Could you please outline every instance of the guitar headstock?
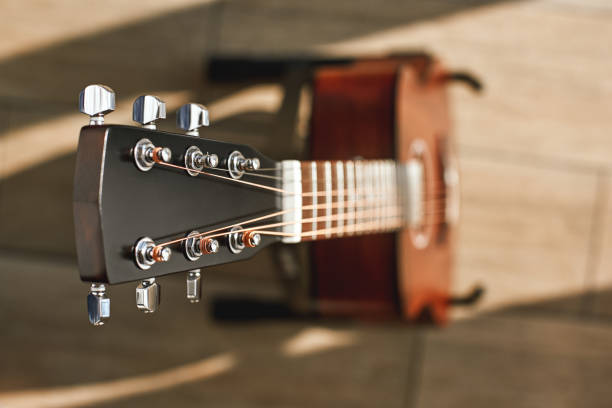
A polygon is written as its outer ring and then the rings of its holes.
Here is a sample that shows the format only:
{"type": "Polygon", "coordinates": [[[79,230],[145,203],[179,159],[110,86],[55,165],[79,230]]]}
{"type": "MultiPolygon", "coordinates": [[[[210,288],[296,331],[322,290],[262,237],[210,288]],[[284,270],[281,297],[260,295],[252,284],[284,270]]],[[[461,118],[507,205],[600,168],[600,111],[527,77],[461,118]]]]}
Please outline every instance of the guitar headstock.
{"type": "Polygon", "coordinates": [[[209,124],[208,112],[204,106],[196,104],[183,105],[177,112],[177,124],[184,134],[157,131],[156,121],[166,118],[165,103],[152,95],[141,96],[134,103],[133,118],[141,127],[104,124],[104,115],[115,109],[114,93],[109,87],[91,84],[80,94],[80,110],[90,116],[90,124],[81,129],[77,157],[74,190],[74,215],[79,269],[82,280],[92,282],[88,303],[90,323],[100,326],[110,314],[109,301],[105,293],[106,284],[140,281],[137,290],[137,307],[145,312],[154,312],[159,306],[159,285],[154,278],[173,273],[187,271],[187,296],[190,301],[199,301],[200,268],[246,259],[280,238],[248,230],[254,221],[269,223],[278,222],[279,201],[277,192],[281,183],[278,173],[279,165],[248,146],[222,142],[200,138],[198,129],[209,124]]]}

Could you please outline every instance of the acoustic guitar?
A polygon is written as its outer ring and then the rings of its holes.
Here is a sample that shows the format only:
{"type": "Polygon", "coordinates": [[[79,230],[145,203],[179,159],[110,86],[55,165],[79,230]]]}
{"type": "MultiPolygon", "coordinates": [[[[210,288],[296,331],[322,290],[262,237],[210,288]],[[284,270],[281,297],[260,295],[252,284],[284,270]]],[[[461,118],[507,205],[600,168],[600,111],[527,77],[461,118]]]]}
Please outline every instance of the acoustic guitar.
{"type": "Polygon", "coordinates": [[[90,116],[90,124],[80,130],[74,189],[74,213],[79,271],[82,279],[92,284],[87,298],[89,321],[100,326],[111,316],[107,285],[136,281],[136,307],[146,313],[157,312],[160,302],[160,276],[178,272],[187,272],[186,298],[195,303],[200,299],[201,272],[207,267],[243,260],[274,243],[292,245],[310,241],[311,272],[309,292],[318,313],[329,316],[417,320],[426,317],[440,323],[446,322],[456,223],[459,210],[459,174],[453,157],[446,85],[453,76],[440,63],[427,55],[364,60],[315,68],[312,78],[313,95],[309,142],[310,161],[272,160],[249,146],[199,138],[199,128],[209,125],[208,109],[198,104],[186,104],[177,111],[177,124],[184,134],[157,131],[156,122],[166,117],[165,103],[153,95],[140,96],[133,104],[133,118],[141,127],[105,124],[104,117],[115,108],[115,93],[105,85],[89,85],[80,94],[80,111],[90,116]]]}

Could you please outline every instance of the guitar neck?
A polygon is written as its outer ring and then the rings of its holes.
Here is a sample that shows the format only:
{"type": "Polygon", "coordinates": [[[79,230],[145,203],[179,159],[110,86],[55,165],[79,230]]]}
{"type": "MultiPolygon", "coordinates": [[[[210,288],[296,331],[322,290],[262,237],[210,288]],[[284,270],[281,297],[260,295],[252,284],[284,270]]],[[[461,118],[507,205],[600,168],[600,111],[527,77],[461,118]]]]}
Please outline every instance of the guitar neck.
{"type": "Polygon", "coordinates": [[[392,160],[354,160],[350,161],[281,161],[282,173],[282,227],[283,241],[288,243],[394,231],[408,226],[421,224],[424,216],[424,198],[423,165],[417,161],[399,163],[392,160]]]}

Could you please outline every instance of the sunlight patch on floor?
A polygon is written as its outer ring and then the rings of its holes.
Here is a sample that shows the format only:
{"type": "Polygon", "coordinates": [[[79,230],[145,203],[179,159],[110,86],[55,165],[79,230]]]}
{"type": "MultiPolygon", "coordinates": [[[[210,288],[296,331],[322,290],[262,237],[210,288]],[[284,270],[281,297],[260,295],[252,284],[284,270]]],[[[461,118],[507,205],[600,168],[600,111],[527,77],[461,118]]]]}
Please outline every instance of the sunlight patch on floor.
{"type": "Polygon", "coordinates": [[[350,331],[333,330],[324,328],[312,327],[301,331],[295,336],[286,341],[282,347],[282,353],[289,357],[297,357],[309,354],[317,353],[337,348],[350,346],[357,343],[357,337],[355,333],[350,331]]]}
{"type": "Polygon", "coordinates": [[[237,365],[237,359],[233,353],[227,353],[212,357],[206,358],[194,363],[156,373],[98,383],[55,388],[51,389],[20,391],[0,394],[0,408],[24,408],[28,407],[49,408],[56,408],[81,407],[131,397],[149,392],[155,392],[193,382],[212,378],[232,370],[237,365]]]}

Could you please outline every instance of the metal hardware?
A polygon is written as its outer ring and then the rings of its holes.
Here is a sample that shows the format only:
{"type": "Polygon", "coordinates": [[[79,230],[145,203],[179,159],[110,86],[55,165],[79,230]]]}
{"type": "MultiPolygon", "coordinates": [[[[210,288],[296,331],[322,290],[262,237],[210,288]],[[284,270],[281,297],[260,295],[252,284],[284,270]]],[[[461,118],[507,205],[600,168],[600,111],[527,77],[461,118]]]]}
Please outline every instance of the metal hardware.
{"type": "Polygon", "coordinates": [[[241,252],[245,247],[243,242],[242,235],[243,228],[239,226],[235,226],[229,231],[231,232],[228,236],[228,245],[232,253],[237,254],[241,252]]]}
{"type": "Polygon", "coordinates": [[[177,113],[177,126],[186,131],[186,134],[192,136],[199,136],[199,129],[200,127],[209,125],[209,114],[207,108],[201,104],[189,103],[180,107],[177,113]]]}
{"type": "Polygon", "coordinates": [[[253,248],[259,245],[261,241],[261,236],[260,234],[253,231],[247,231],[242,234],[242,241],[245,247],[253,248]]]}
{"type": "Polygon", "coordinates": [[[258,170],[260,167],[260,162],[258,158],[250,158],[238,162],[238,167],[239,169],[244,171],[248,170],[252,171],[253,170],[258,170]]]}
{"type": "Polygon", "coordinates": [[[244,231],[242,227],[236,226],[231,229],[227,239],[228,239],[228,245],[231,251],[236,254],[240,253],[246,247],[252,248],[258,246],[261,242],[261,234],[257,233],[254,231],[244,231]]]}
{"type": "Polygon", "coordinates": [[[166,147],[156,147],[149,139],[143,138],[137,142],[133,150],[133,155],[136,166],[142,171],[149,171],[156,163],[163,162],[167,163],[171,161],[172,157],[172,153],[170,149],[166,147]]]}
{"type": "Polygon", "coordinates": [[[186,258],[192,261],[197,261],[202,255],[218,253],[220,245],[217,240],[213,238],[203,238],[198,231],[192,231],[187,235],[187,239],[185,240],[183,245],[186,258]]]}
{"type": "Polygon", "coordinates": [[[184,248],[185,257],[191,261],[195,261],[199,259],[203,254],[200,248],[200,239],[198,231],[192,231],[187,235],[187,239],[183,243],[184,248]]]}
{"type": "Polygon", "coordinates": [[[184,160],[186,169],[187,167],[187,173],[191,176],[196,176],[199,174],[198,171],[202,171],[204,167],[204,162],[203,158],[204,156],[202,152],[199,148],[195,146],[191,146],[186,151],[184,160]]]}
{"type": "Polygon", "coordinates": [[[136,244],[134,250],[134,259],[138,267],[143,270],[148,270],[153,265],[158,262],[166,262],[170,259],[172,252],[169,247],[162,247],[156,246],[153,240],[148,237],[142,237],[136,244]]]}
{"type": "Polygon", "coordinates": [[[153,313],[158,310],[161,298],[160,285],[156,282],[155,278],[141,280],[136,289],[136,302],[137,308],[145,313],[153,313]]]}
{"type": "Polygon", "coordinates": [[[215,168],[218,166],[219,162],[218,155],[214,154],[207,153],[204,157],[204,165],[209,168],[215,168]]]}
{"type": "Polygon", "coordinates": [[[115,93],[110,87],[99,84],[94,84],[88,86],[81,91],[79,95],[79,111],[90,116],[90,125],[102,125],[104,122],[104,115],[115,110],[115,93]]]}
{"type": "Polygon", "coordinates": [[[133,121],[140,123],[144,127],[150,129],[156,129],[156,122],[157,120],[166,118],[166,104],[162,100],[155,96],[149,95],[142,95],[135,100],[133,106],[133,121]]]}
{"type": "Polygon", "coordinates": [[[213,238],[205,238],[200,240],[200,251],[204,254],[213,254],[218,252],[220,247],[219,241],[213,238]]]}
{"type": "Polygon", "coordinates": [[[227,162],[229,173],[232,178],[238,179],[242,177],[245,171],[249,171],[258,170],[260,167],[260,160],[257,158],[245,158],[242,153],[238,151],[233,151],[230,155],[227,162]]]}
{"type": "Polygon", "coordinates": [[[217,154],[203,154],[199,148],[195,146],[190,146],[187,150],[185,154],[184,162],[186,167],[188,168],[187,173],[192,176],[197,176],[199,171],[202,171],[204,167],[213,168],[217,167],[219,160],[217,154]]]}
{"type": "Polygon", "coordinates": [[[96,283],[92,283],[87,298],[87,305],[89,321],[92,325],[97,326],[104,325],[105,321],[110,317],[110,300],[106,295],[106,287],[104,284],[96,283]]]}
{"type": "Polygon", "coordinates": [[[195,269],[188,272],[186,283],[186,298],[192,303],[198,303],[201,298],[201,269],[195,269]]]}

